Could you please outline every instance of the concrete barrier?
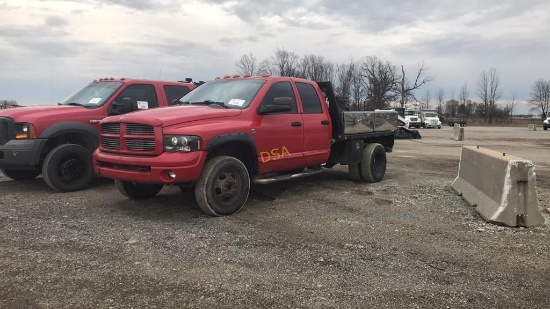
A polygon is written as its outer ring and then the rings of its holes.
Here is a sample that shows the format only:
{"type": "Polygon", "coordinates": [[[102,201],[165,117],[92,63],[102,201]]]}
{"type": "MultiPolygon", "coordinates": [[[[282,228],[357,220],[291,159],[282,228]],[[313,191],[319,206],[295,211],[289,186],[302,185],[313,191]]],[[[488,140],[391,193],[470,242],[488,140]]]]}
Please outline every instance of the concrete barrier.
{"type": "Polygon", "coordinates": [[[461,127],[460,124],[455,123],[454,126],[454,133],[452,138],[453,140],[462,141],[464,140],[464,127],[461,127]]]}
{"type": "Polygon", "coordinates": [[[536,131],[536,124],[528,124],[528,131],[536,131]]]}
{"type": "Polygon", "coordinates": [[[459,172],[452,185],[453,189],[471,205],[476,207],[476,211],[486,220],[490,222],[504,224],[510,226],[520,226],[531,227],[545,224],[545,220],[538,208],[538,202],[535,187],[535,167],[531,161],[487,149],[474,146],[463,146],[461,154],[459,172]]]}

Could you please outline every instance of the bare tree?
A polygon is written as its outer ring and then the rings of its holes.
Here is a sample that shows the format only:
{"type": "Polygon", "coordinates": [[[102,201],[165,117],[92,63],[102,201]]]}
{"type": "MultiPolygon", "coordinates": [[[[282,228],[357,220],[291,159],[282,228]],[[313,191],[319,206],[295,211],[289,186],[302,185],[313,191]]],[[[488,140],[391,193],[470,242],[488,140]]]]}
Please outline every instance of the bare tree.
{"type": "Polygon", "coordinates": [[[295,76],[298,72],[298,65],[300,57],[296,53],[286,51],[284,48],[277,48],[274,55],[271,58],[271,64],[273,67],[276,74],[280,76],[295,76]]]}
{"type": "Polygon", "coordinates": [[[311,54],[303,56],[300,63],[295,76],[310,79],[316,81],[331,81],[334,70],[334,64],[331,62],[326,60],[321,56],[311,54]]]}
{"type": "Polygon", "coordinates": [[[450,99],[452,100],[447,101],[445,105],[445,114],[450,117],[455,117],[457,114],[458,113],[459,101],[458,101],[454,99],[450,99]]]}
{"type": "Polygon", "coordinates": [[[396,80],[396,87],[395,91],[399,94],[401,107],[404,107],[410,97],[414,97],[414,91],[422,86],[427,83],[433,80],[433,78],[426,76],[426,69],[424,62],[418,64],[418,67],[414,84],[411,85],[410,81],[406,77],[405,71],[403,65],[401,65],[401,75],[396,80]]]}
{"type": "Polygon", "coordinates": [[[439,89],[436,94],[438,106],[437,104],[437,112],[439,115],[443,115],[444,97],[444,91],[443,89],[439,89]]]}
{"type": "Polygon", "coordinates": [[[239,73],[244,75],[245,74],[256,75],[258,67],[257,60],[256,56],[251,52],[247,53],[249,54],[243,54],[239,60],[235,62],[235,65],[240,69],[239,73]]]}
{"type": "Polygon", "coordinates": [[[429,90],[426,90],[426,94],[424,98],[425,105],[425,109],[429,109],[429,106],[431,98],[429,90]]]}
{"type": "Polygon", "coordinates": [[[534,82],[531,92],[531,98],[530,103],[533,107],[531,108],[534,110],[540,110],[542,118],[548,117],[550,110],[550,81],[546,81],[541,78],[534,82]]]}
{"type": "Polygon", "coordinates": [[[459,95],[459,100],[460,104],[465,106],[468,100],[469,94],[468,90],[467,83],[464,83],[461,88],[459,95]]]}
{"type": "Polygon", "coordinates": [[[374,56],[369,56],[363,58],[360,62],[359,73],[366,87],[367,93],[367,101],[369,109],[382,109],[386,107],[390,101],[394,100],[396,96],[394,92],[396,81],[396,68],[390,61],[382,61],[374,56]]]}
{"type": "Polygon", "coordinates": [[[496,112],[496,105],[501,96],[500,85],[500,75],[495,68],[491,68],[489,71],[483,70],[479,77],[477,89],[477,93],[478,97],[482,100],[484,116],[486,122],[492,123],[493,118],[496,112]]]}
{"type": "Polygon", "coordinates": [[[275,70],[271,63],[268,59],[265,59],[261,61],[258,67],[258,74],[269,74],[270,76],[274,76],[275,74],[275,70]]]}
{"type": "Polygon", "coordinates": [[[516,106],[516,100],[518,95],[516,91],[512,91],[511,93],[509,102],[506,107],[509,113],[510,119],[512,122],[513,120],[513,113],[516,106]]]}
{"type": "Polygon", "coordinates": [[[337,83],[335,91],[337,96],[349,98],[351,95],[351,90],[354,77],[357,75],[356,68],[356,64],[352,61],[348,64],[343,64],[337,65],[337,83]]]}

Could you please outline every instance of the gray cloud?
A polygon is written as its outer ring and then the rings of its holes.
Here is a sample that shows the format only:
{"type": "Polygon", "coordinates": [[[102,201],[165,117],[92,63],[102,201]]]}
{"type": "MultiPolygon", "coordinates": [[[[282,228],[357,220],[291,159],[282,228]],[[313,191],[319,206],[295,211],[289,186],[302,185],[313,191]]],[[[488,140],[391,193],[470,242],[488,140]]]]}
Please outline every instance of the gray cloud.
{"type": "Polygon", "coordinates": [[[48,16],[50,17],[46,17],[45,24],[50,27],[57,27],[67,25],[67,23],[66,19],[56,16],[48,16]]]}
{"type": "Polygon", "coordinates": [[[119,5],[125,7],[131,8],[132,9],[145,11],[152,10],[179,9],[183,2],[174,0],[166,2],[167,1],[151,0],[91,0],[95,3],[99,5],[119,5]]]}

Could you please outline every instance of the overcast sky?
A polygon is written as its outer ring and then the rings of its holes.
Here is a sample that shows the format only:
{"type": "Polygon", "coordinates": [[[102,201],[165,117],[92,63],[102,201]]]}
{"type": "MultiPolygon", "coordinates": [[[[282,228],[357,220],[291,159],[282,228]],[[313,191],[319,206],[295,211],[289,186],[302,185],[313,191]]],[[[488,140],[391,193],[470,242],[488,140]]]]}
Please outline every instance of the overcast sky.
{"type": "Polygon", "coordinates": [[[410,75],[414,74],[418,63],[423,61],[434,80],[415,94],[422,98],[428,89],[435,102],[435,93],[439,88],[445,91],[446,99],[457,98],[462,84],[467,83],[471,99],[478,100],[475,92],[480,73],[495,67],[500,74],[503,104],[516,92],[519,100],[529,100],[532,85],[538,78],[550,79],[550,0],[464,0],[460,1],[350,0],[203,0],[199,1],[159,0],[0,0],[0,99],[16,100],[21,105],[54,104],[97,77],[122,77],[177,80],[191,77],[195,80],[209,80],[221,75],[238,73],[235,63],[243,54],[251,52],[260,60],[271,56],[278,47],[299,55],[314,54],[337,63],[344,63],[372,55],[404,67],[410,75]]]}

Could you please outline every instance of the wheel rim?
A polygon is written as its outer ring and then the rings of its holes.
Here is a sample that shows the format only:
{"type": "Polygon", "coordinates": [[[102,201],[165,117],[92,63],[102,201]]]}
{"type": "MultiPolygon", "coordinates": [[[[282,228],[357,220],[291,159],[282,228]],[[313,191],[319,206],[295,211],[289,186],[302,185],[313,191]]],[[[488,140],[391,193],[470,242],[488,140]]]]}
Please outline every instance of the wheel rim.
{"type": "Polygon", "coordinates": [[[232,203],[239,197],[241,189],[241,180],[238,174],[231,171],[224,171],[217,175],[214,184],[214,195],[217,201],[222,204],[227,205],[232,203]]]}
{"type": "Polygon", "coordinates": [[[60,165],[60,169],[61,178],[66,181],[72,181],[81,178],[84,173],[85,168],[83,161],[79,160],[75,158],[69,158],[62,161],[60,165]]]}

